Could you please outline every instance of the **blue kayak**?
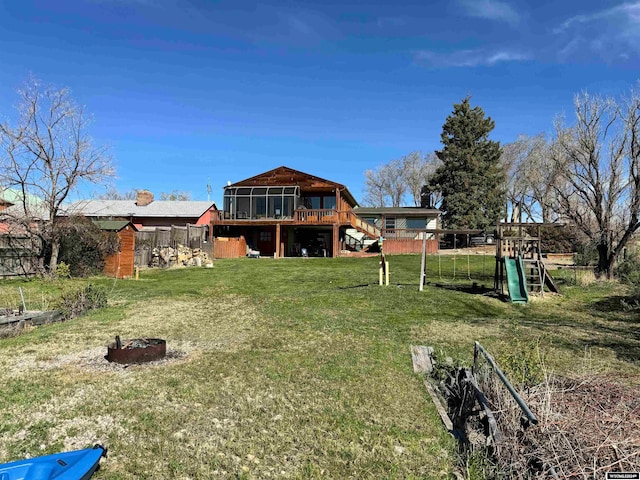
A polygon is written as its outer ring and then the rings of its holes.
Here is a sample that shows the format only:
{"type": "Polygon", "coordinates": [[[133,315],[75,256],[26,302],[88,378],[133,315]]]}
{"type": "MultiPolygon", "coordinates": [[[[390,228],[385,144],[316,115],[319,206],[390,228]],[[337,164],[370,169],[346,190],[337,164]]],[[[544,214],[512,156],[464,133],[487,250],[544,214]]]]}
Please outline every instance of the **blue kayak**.
{"type": "Polygon", "coordinates": [[[60,453],[28,459],[13,462],[0,465],[0,480],[88,480],[99,466],[100,458],[106,455],[107,448],[97,445],[92,448],[60,453]]]}

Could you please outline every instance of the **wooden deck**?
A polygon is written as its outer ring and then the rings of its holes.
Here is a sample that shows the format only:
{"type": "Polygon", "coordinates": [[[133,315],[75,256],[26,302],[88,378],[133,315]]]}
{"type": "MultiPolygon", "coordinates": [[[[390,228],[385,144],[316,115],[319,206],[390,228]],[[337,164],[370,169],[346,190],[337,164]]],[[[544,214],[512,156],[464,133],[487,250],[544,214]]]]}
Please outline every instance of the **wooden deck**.
{"type": "Polygon", "coordinates": [[[337,219],[337,211],[330,209],[306,209],[295,211],[293,217],[287,216],[268,217],[261,215],[247,218],[246,214],[242,212],[230,217],[227,212],[219,211],[212,218],[212,225],[250,225],[273,224],[279,223],[297,225],[333,225],[337,219]]]}
{"type": "Polygon", "coordinates": [[[243,218],[245,214],[234,215],[235,218],[225,218],[225,212],[221,211],[216,211],[217,215],[212,215],[212,225],[246,226],[275,225],[273,224],[304,226],[349,226],[358,230],[374,238],[380,237],[380,230],[373,225],[361,219],[352,211],[338,211],[331,209],[304,209],[295,211],[293,217],[271,217],[257,216],[253,218],[243,218]]]}

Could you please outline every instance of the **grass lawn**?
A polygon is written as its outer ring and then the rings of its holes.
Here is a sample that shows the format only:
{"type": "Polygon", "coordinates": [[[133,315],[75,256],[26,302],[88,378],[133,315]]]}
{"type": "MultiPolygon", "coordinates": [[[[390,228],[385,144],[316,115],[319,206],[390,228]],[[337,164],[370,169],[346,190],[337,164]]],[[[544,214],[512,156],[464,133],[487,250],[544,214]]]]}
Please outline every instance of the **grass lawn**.
{"type": "MultiPolygon", "coordinates": [[[[515,349],[539,344],[549,370],[611,372],[637,381],[640,370],[640,332],[636,313],[624,311],[624,291],[618,284],[595,284],[585,288],[563,285],[564,296],[545,295],[524,306],[508,304],[495,297],[469,294],[457,287],[468,285],[467,257],[458,257],[454,279],[452,257],[428,258],[428,284],[423,292],[418,292],[419,256],[390,256],[391,287],[378,287],[378,259],[245,259],[216,261],[214,268],[143,271],[139,280],[90,279],[108,289],[109,307],[72,321],[30,329],[18,337],[0,339],[0,462],[103,443],[109,446],[109,455],[95,479],[320,478],[452,478],[457,448],[442,427],[419,376],[412,374],[409,344],[428,344],[459,362],[471,362],[473,340],[479,340],[498,357],[511,358],[515,349]],[[171,358],[158,364],[124,367],[106,363],[103,356],[116,333],[123,338],[158,337],[166,339],[171,358]]],[[[87,284],[87,279],[61,282],[0,282],[0,307],[19,305],[18,285],[23,287],[30,309],[49,305],[64,286],[87,284]]],[[[493,258],[471,257],[468,269],[474,281],[492,287],[493,258]]]]}

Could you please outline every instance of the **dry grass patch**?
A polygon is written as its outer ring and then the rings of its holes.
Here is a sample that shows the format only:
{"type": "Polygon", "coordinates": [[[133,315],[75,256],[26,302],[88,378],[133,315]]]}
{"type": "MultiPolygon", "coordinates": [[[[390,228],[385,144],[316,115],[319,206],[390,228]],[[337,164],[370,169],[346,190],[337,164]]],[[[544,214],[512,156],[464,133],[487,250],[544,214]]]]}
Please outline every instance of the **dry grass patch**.
{"type": "Polygon", "coordinates": [[[218,478],[405,478],[444,477],[450,470],[449,441],[425,401],[421,382],[412,375],[408,364],[397,364],[397,357],[409,361],[403,345],[367,338],[359,328],[349,334],[332,329],[314,330],[271,317],[244,296],[230,295],[137,301],[123,312],[103,320],[99,313],[67,323],[48,326],[8,341],[3,347],[0,404],[3,413],[0,434],[0,461],[87,446],[99,441],[110,446],[110,457],[95,479],[158,478],[204,479],[218,478]],[[156,337],[167,339],[170,360],[126,368],[105,362],[106,346],[117,333],[123,338],[156,337]]]}

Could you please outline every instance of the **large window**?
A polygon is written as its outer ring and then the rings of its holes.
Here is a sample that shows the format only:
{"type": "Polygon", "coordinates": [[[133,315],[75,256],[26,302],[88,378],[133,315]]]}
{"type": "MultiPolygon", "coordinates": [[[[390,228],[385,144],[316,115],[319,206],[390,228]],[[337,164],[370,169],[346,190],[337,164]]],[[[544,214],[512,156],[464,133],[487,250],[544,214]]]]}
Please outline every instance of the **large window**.
{"type": "Polygon", "coordinates": [[[295,186],[278,186],[276,187],[229,187],[225,188],[224,199],[224,206],[225,218],[238,219],[292,218],[295,208],[298,203],[300,196],[299,187],[295,186]]]}
{"type": "Polygon", "coordinates": [[[336,209],[336,198],[334,194],[330,196],[308,196],[304,198],[304,204],[306,208],[313,209],[336,209]]]}
{"type": "Polygon", "coordinates": [[[335,209],[336,207],[336,199],[335,195],[331,196],[327,196],[323,197],[323,207],[321,208],[328,209],[335,209]]]}
{"type": "Polygon", "coordinates": [[[427,223],[426,218],[407,218],[407,229],[425,229],[427,223]]]}
{"type": "Polygon", "coordinates": [[[321,207],[321,197],[317,196],[310,196],[305,198],[305,206],[310,209],[320,209],[321,207]]]}

